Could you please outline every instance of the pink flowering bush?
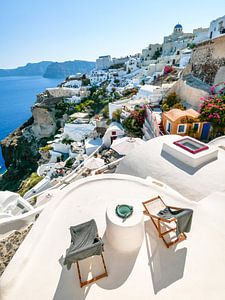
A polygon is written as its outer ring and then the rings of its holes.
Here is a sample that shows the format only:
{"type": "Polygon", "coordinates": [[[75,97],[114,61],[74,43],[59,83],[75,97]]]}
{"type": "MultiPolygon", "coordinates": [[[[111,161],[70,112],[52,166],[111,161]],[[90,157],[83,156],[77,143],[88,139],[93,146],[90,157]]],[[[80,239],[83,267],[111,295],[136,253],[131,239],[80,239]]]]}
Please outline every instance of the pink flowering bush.
{"type": "Polygon", "coordinates": [[[213,96],[209,96],[206,98],[202,98],[201,100],[202,102],[199,107],[199,111],[200,115],[199,119],[202,121],[206,121],[211,122],[211,123],[213,127],[214,133],[216,136],[218,132],[219,133],[225,134],[225,96],[217,95],[211,95],[213,96]]]}
{"type": "Polygon", "coordinates": [[[210,89],[210,91],[212,95],[217,95],[215,94],[220,95],[225,95],[225,82],[222,83],[213,85],[210,89]]]}
{"type": "Polygon", "coordinates": [[[173,71],[173,67],[171,66],[165,66],[164,69],[164,75],[171,73],[173,71]]]}
{"type": "Polygon", "coordinates": [[[142,129],[145,119],[145,109],[141,107],[139,108],[137,108],[131,112],[131,114],[124,120],[123,125],[125,129],[126,129],[128,133],[135,137],[142,137],[143,134],[142,129]]]}

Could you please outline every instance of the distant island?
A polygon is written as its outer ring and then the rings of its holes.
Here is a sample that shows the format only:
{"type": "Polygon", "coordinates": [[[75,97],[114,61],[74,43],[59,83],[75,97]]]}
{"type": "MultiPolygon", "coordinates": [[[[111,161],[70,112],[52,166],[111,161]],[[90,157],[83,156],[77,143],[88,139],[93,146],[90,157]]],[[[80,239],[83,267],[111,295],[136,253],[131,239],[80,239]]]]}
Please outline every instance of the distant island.
{"type": "Polygon", "coordinates": [[[46,78],[64,78],[72,74],[81,73],[88,73],[93,69],[95,68],[95,62],[86,61],[80,60],[75,60],[73,61],[67,61],[59,63],[59,62],[46,61],[42,61],[37,63],[28,63],[27,65],[23,66],[13,69],[0,69],[0,77],[15,76],[42,76],[46,78]]]}

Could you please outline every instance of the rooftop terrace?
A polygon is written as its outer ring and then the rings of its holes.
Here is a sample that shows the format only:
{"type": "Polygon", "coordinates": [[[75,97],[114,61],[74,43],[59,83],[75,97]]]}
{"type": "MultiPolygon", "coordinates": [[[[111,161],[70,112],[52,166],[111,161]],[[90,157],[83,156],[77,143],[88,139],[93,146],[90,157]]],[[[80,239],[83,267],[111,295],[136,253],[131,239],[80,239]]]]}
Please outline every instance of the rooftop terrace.
{"type": "MultiPolygon", "coordinates": [[[[131,152],[122,160],[117,168],[116,173],[132,175],[143,178],[150,176],[163,182],[186,197],[191,200],[198,201],[202,199],[213,192],[220,191],[225,192],[225,151],[213,144],[209,145],[210,151],[214,149],[218,151],[218,158],[207,163],[197,168],[192,168],[180,161],[177,154],[177,158],[162,150],[164,144],[168,145],[176,141],[181,139],[181,137],[177,135],[166,135],[155,138],[148,141],[137,149],[135,149],[131,152]]],[[[204,154],[205,151],[195,154],[197,157],[204,154]]]]}
{"type": "MultiPolygon", "coordinates": [[[[225,255],[225,234],[223,229],[225,224],[224,214],[225,208],[225,193],[214,193],[198,203],[186,199],[166,185],[160,184],[150,178],[145,179],[124,175],[115,174],[113,175],[101,175],[85,178],[69,185],[56,193],[36,222],[3,274],[0,282],[1,300],[21,299],[25,300],[46,299],[60,300],[65,299],[99,299],[141,299],[145,300],[155,297],[159,299],[224,299],[225,289],[224,283],[225,269],[224,263],[225,255]],[[105,235],[106,225],[105,216],[106,210],[112,201],[118,200],[129,204],[129,200],[136,201],[138,208],[142,210],[142,202],[160,194],[164,201],[169,205],[192,208],[194,212],[192,229],[188,236],[187,240],[168,249],[163,244],[149,218],[145,217],[144,227],[145,231],[144,238],[141,246],[138,250],[126,254],[112,248],[105,235]],[[63,258],[70,243],[69,227],[86,221],[93,218],[96,220],[100,236],[102,236],[105,243],[105,250],[104,255],[109,276],[85,288],[80,288],[77,272],[73,266],[69,272],[63,264],[63,258]]],[[[85,276],[85,270],[93,269],[94,264],[98,266],[98,258],[95,257],[93,266],[89,260],[82,262],[82,276],[85,276]]]]}

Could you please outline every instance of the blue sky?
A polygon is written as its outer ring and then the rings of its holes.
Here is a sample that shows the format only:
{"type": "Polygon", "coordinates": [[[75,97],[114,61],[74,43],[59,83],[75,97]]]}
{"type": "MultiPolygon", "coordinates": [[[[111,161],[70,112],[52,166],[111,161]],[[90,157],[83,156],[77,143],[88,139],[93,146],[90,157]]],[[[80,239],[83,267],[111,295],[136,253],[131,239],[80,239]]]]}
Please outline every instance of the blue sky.
{"type": "Polygon", "coordinates": [[[150,43],[162,42],[163,36],[171,33],[175,24],[179,21],[183,26],[185,32],[192,32],[193,28],[209,26],[210,21],[225,14],[225,0],[203,1],[191,0],[187,1],[167,0],[140,0],[136,1],[128,0],[43,0],[13,0],[5,1],[1,0],[0,5],[0,68],[8,68],[26,64],[28,62],[34,62],[45,60],[61,61],[79,59],[94,60],[100,55],[122,56],[139,52],[150,43]]]}

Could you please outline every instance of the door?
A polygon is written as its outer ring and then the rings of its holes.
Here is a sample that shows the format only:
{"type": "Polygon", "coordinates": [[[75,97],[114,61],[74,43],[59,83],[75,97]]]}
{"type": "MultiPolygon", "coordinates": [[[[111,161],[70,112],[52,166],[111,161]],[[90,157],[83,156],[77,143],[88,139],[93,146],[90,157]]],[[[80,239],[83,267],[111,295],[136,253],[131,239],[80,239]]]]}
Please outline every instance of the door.
{"type": "Polygon", "coordinates": [[[207,140],[209,135],[209,132],[211,125],[210,123],[204,123],[203,126],[201,135],[201,139],[203,140],[207,140]]]}
{"type": "Polygon", "coordinates": [[[117,136],[111,136],[111,143],[112,145],[113,141],[117,139],[117,136]]]}

